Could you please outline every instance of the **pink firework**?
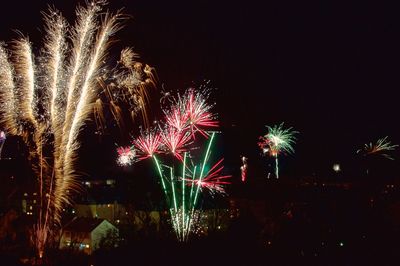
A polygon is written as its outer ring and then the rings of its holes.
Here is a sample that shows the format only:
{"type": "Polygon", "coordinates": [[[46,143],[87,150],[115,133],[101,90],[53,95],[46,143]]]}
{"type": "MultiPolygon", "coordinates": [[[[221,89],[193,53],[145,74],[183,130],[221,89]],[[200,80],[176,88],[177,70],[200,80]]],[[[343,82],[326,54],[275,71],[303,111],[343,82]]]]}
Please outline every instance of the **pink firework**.
{"type": "Polygon", "coordinates": [[[135,157],[135,151],[133,146],[129,146],[125,147],[118,147],[117,150],[118,156],[117,161],[118,165],[123,166],[131,165],[134,161],[135,157]]]}
{"type": "Polygon", "coordinates": [[[161,134],[162,139],[162,143],[167,150],[172,153],[175,157],[181,161],[183,160],[182,156],[183,152],[187,151],[186,147],[189,143],[191,141],[191,137],[189,133],[190,132],[179,130],[174,127],[167,127],[161,134]]]}
{"type": "Polygon", "coordinates": [[[196,92],[195,93],[193,89],[189,89],[185,94],[183,99],[183,103],[185,108],[185,113],[187,116],[188,122],[193,134],[197,131],[206,137],[208,137],[207,133],[201,128],[217,127],[219,122],[215,120],[215,116],[210,110],[213,106],[206,102],[208,95],[200,92],[196,92]]]}
{"type": "Polygon", "coordinates": [[[140,136],[137,138],[133,140],[133,143],[136,147],[139,153],[138,161],[139,160],[147,159],[160,151],[160,147],[162,143],[162,140],[161,135],[158,131],[154,130],[149,130],[145,132],[142,132],[140,136]]]}
{"type": "Polygon", "coordinates": [[[247,157],[243,156],[242,157],[242,166],[240,167],[241,171],[241,178],[242,182],[245,182],[247,177],[247,157]]]}
{"type": "Polygon", "coordinates": [[[188,124],[188,117],[186,113],[185,115],[185,110],[182,110],[180,102],[178,102],[168,111],[164,111],[165,115],[166,124],[169,126],[174,128],[178,130],[178,131],[182,131],[187,128],[188,124]]]}
{"type": "Polygon", "coordinates": [[[219,161],[212,167],[201,181],[199,179],[195,180],[185,178],[184,180],[187,181],[189,186],[195,185],[200,186],[202,188],[208,189],[211,194],[219,193],[222,194],[226,194],[226,192],[223,186],[223,185],[230,184],[232,183],[226,180],[231,177],[230,175],[226,175],[222,176],[220,174],[224,167],[220,164],[224,161],[222,159],[219,161]]]}
{"type": "Polygon", "coordinates": [[[269,152],[270,152],[270,141],[269,139],[264,137],[265,136],[260,136],[259,139],[260,141],[257,143],[260,149],[262,150],[263,154],[265,154],[269,152]]]}

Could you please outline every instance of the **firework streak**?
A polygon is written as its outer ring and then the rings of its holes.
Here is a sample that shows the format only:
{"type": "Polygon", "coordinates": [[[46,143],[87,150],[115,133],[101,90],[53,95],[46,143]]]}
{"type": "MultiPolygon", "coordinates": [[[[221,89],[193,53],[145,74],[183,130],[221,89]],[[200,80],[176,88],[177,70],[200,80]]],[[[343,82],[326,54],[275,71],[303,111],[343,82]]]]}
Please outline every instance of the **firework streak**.
{"type": "Polygon", "coordinates": [[[374,144],[373,143],[365,144],[363,149],[361,149],[357,150],[357,153],[361,153],[365,156],[378,155],[382,156],[390,160],[394,160],[394,159],[388,152],[395,150],[399,145],[392,145],[390,141],[386,139],[389,137],[385,137],[380,139],[374,144]]]}
{"type": "Polygon", "coordinates": [[[4,143],[6,139],[6,134],[2,131],[0,129],[0,160],[1,158],[2,150],[4,143]]]}
{"type": "Polygon", "coordinates": [[[244,156],[241,157],[242,165],[240,168],[241,172],[241,181],[244,182],[246,181],[247,175],[247,170],[248,166],[247,162],[248,158],[244,156]]]}
{"type": "Polygon", "coordinates": [[[146,96],[144,90],[147,84],[152,84],[151,68],[134,61],[134,53],[129,49],[125,49],[121,54],[120,66],[110,69],[106,67],[108,49],[112,41],[112,37],[120,28],[118,21],[122,19],[121,13],[111,14],[104,10],[104,1],[89,2],[86,7],[79,6],[76,11],[77,19],[74,26],[69,27],[66,21],[57,10],[51,9],[44,15],[46,36],[39,55],[35,57],[31,44],[27,38],[21,38],[11,43],[11,48],[0,42],[0,122],[8,135],[20,135],[29,149],[29,160],[38,179],[38,187],[40,198],[36,224],[33,231],[32,237],[38,256],[42,258],[47,242],[59,225],[63,210],[72,203],[72,192],[79,190],[75,165],[78,158],[77,153],[80,145],[78,135],[92,115],[100,131],[105,129],[103,106],[108,105],[116,121],[120,125],[120,109],[118,104],[123,102],[131,108],[131,112],[142,111],[144,119],[146,96]]]}

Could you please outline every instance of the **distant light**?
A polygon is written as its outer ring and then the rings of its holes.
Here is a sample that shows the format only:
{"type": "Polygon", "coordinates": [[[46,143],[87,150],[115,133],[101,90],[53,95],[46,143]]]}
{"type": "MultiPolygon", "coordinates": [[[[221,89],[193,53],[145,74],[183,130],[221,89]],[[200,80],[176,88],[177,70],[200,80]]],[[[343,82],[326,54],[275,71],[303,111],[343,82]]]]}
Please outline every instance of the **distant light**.
{"type": "Polygon", "coordinates": [[[340,172],[341,170],[340,164],[333,164],[333,167],[332,167],[335,172],[340,172]]]}
{"type": "Polygon", "coordinates": [[[113,179],[107,179],[106,182],[107,185],[111,185],[115,184],[115,180],[113,179]]]}
{"type": "Polygon", "coordinates": [[[343,244],[345,243],[341,242],[338,244],[342,247],[345,245],[343,244]]]}
{"type": "Polygon", "coordinates": [[[90,247],[89,244],[86,244],[86,248],[89,248],[90,247]]]}
{"type": "Polygon", "coordinates": [[[73,215],[75,212],[75,210],[72,210],[73,215]]]}

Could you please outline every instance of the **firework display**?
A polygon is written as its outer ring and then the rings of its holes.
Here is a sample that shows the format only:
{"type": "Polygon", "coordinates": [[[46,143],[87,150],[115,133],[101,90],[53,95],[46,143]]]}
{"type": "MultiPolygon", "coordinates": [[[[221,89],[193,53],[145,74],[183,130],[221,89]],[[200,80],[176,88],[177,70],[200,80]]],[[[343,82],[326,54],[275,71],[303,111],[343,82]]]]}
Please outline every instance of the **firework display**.
{"type": "Polygon", "coordinates": [[[242,164],[240,168],[241,172],[241,181],[244,182],[246,181],[247,177],[247,170],[248,166],[247,163],[248,158],[244,156],[241,157],[242,164]]]}
{"type": "Polygon", "coordinates": [[[127,147],[121,147],[117,148],[118,157],[117,160],[117,164],[121,166],[126,166],[131,165],[134,161],[136,153],[136,152],[133,146],[129,146],[127,147]]]}
{"type": "Polygon", "coordinates": [[[42,257],[47,241],[59,223],[63,209],[71,203],[72,192],[79,188],[75,166],[80,145],[78,135],[92,114],[100,132],[105,129],[104,107],[108,106],[119,126],[120,104],[123,100],[133,114],[141,111],[145,119],[146,86],[152,83],[151,67],[135,61],[135,54],[128,48],[121,53],[121,59],[116,67],[110,69],[107,64],[107,52],[113,36],[120,28],[119,20],[123,18],[120,13],[111,14],[104,10],[104,1],[89,2],[86,7],[79,6],[76,12],[77,18],[74,26],[70,27],[63,16],[57,10],[51,9],[44,15],[46,36],[39,54],[34,54],[32,45],[27,38],[20,38],[7,45],[0,42],[0,97],[1,123],[8,135],[20,135],[29,149],[29,160],[38,179],[38,189],[40,197],[40,209],[32,237],[33,242],[39,257],[42,257]],[[53,151],[49,155],[48,150],[53,151]]]}
{"type": "Polygon", "coordinates": [[[132,142],[137,150],[137,160],[143,160],[149,158],[153,158],[171,216],[171,222],[178,239],[182,241],[187,241],[190,234],[199,228],[195,225],[199,215],[198,204],[201,192],[207,191],[213,196],[217,194],[226,195],[224,185],[230,184],[228,175],[223,175],[222,159],[210,166],[211,149],[214,142],[216,133],[207,130],[218,126],[215,115],[209,111],[213,107],[206,102],[210,94],[207,90],[199,91],[188,89],[184,94],[171,99],[171,106],[163,110],[165,115],[165,122],[157,127],[143,131],[132,142]],[[208,142],[203,158],[199,163],[195,163],[191,154],[191,148],[195,143],[197,133],[205,137],[208,142]],[[157,157],[169,155],[176,159],[180,166],[162,164],[157,157]]]}
{"type": "Polygon", "coordinates": [[[4,133],[5,132],[0,130],[0,160],[1,158],[2,151],[4,144],[4,143],[6,139],[6,134],[4,133]]]}
{"type": "Polygon", "coordinates": [[[191,134],[190,136],[189,132],[183,130],[179,130],[174,127],[169,127],[167,126],[163,131],[161,134],[164,147],[166,149],[179,160],[182,161],[182,155],[186,150],[187,152],[186,146],[190,144],[191,138],[191,134]]]}
{"type": "Polygon", "coordinates": [[[258,145],[264,154],[268,154],[275,159],[275,174],[276,178],[279,178],[279,170],[278,157],[282,152],[289,153],[294,153],[293,145],[295,142],[295,134],[299,132],[293,131],[291,127],[286,129],[283,127],[283,123],[280,124],[273,126],[267,126],[268,132],[266,135],[259,137],[260,141],[259,140],[258,145]]]}
{"type": "Polygon", "coordinates": [[[219,161],[213,166],[211,168],[204,176],[202,180],[187,179],[183,180],[187,182],[189,186],[199,186],[201,190],[202,188],[207,189],[210,193],[210,194],[214,195],[215,193],[226,194],[226,192],[223,186],[223,185],[230,184],[230,182],[225,180],[231,177],[230,175],[221,176],[220,174],[223,169],[223,166],[221,166],[223,159],[222,159],[219,161]]]}
{"type": "Polygon", "coordinates": [[[209,110],[214,106],[207,103],[210,92],[204,87],[202,91],[198,90],[188,89],[183,96],[178,95],[178,98],[173,100],[172,107],[164,109],[166,124],[171,127],[175,128],[179,131],[187,130],[191,133],[193,138],[195,138],[195,133],[199,131],[203,136],[208,137],[207,129],[219,126],[217,120],[216,122],[215,115],[209,110]]]}
{"type": "Polygon", "coordinates": [[[394,145],[388,140],[388,136],[385,137],[377,140],[377,142],[373,144],[372,142],[364,145],[363,149],[356,150],[358,151],[356,152],[362,154],[365,156],[369,156],[373,155],[382,156],[390,160],[394,160],[394,159],[389,153],[389,152],[394,150],[400,145],[394,145]]]}

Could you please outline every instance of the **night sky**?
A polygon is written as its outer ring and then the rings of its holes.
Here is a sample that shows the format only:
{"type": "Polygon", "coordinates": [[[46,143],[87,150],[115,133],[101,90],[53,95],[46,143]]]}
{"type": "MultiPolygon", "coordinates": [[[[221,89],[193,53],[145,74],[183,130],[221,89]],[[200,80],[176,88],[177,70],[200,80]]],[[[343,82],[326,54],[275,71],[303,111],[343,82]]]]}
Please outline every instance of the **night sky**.
{"type": "MultiPolygon", "coordinates": [[[[329,170],[334,162],[342,163],[351,169],[355,151],[363,144],[387,135],[395,143],[400,143],[397,90],[400,86],[400,22],[397,7],[384,3],[337,1],[275,1],[264,2],[240,1],[236,4],[229,1],[181,1],[132,1],[114,0],[109,6],[112,11],[124,7],[124,12],[133,16],[117,36],[120,41],[115,47],[133,46],[140,55],[143,61],[156,68],[160,88],[162,83],[167,90],[183,89],[206,79],[211,81],[212,86],[218,88],[213,94],[222,128],[219,144],[227,166],[236,175],[240,166],[240,155],[249,156],[249,167],[253,166],[255,175],[264,175],[263,162],[256,144],[259,136],[267,133],[264,126],[282,122],[300,132],[295,148],[296,153],[283,159],[283,175],[302,176],[329,170]]],[[[69,22],[73,23],[75,3],[84,1],[23,1],[15,0],[2,7],[0,40],[8,41],[17,36],[16,29],[29,36],[36,48],[40,47],[42,24],[40,11],[50,4],[60,9],[69,22]]],[[[112,145],[96,146],[109,155],[113,153],[112,145]]],[[[159,95],[156,89],[152,95],[156,100],[159,95]]],[[[158,110],[152,106],[155,116],[158,110]]],[[[391,164],[399,170],[397,164],[391,164]]]]}

